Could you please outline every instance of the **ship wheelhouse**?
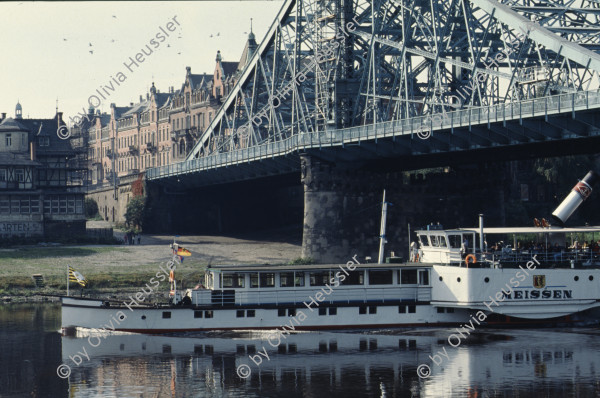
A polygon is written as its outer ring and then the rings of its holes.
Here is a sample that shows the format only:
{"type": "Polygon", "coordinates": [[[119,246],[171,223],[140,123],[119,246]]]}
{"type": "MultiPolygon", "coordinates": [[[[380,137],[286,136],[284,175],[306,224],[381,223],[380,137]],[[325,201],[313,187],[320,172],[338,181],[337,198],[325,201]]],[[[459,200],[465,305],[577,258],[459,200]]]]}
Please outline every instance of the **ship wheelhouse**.
{"type": "Polygon", "coordinates": [[[430,226],[416,231],[419,245],[418,254],[415,258],[416,262],[463,267],[467,267],[466,255],[473,255],[469,267],[478,268],[514,268],[535,258],[542,268],[563,268],[600,267],[600,227],[594,226],[563,228],[554,226],[545,228],[531,227],[475,228],[443,229],[437,226],[430,226]],[[467,246],[464,253],[463,243],[467,246]]]}

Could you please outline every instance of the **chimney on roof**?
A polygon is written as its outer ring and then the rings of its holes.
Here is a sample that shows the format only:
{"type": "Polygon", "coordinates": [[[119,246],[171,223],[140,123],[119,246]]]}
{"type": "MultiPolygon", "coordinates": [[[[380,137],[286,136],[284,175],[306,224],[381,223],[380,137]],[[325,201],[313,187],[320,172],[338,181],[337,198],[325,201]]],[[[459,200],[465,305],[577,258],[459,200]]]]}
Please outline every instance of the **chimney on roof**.
{"type": "Polygon", "coordinates": [[[60,123],[62,121],[63,113],[64,112],[57,112],[57,119],[60,123]]]}
{"type": "Polygon", "coordinates": [[[30,142],[30,160],[32,160],[32,161],[36,160],[36,153],[35,140],[34,140],[30,142]]]}
{"type": "Polygon", "coordinates": [[[139,97],[139,101],[140,103],[143,102],[143,97],[141,94],[139,97]]]}
{"type": "Polygon", "coordinates": [[[133,106],[135,104],[132,102],[130,102],[130,106],[133,106]]]}
{"type": "Polygon", "coordinates": [[[2,112],[2,119],[5,119],[6,117],[6,113],[4,112],[2,112]]]}

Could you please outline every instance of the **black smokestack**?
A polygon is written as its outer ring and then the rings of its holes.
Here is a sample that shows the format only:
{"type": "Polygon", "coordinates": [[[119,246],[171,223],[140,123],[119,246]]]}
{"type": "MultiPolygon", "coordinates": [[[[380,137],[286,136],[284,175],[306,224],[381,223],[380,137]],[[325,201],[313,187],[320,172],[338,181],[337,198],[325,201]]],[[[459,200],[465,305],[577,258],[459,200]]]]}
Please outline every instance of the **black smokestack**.
{"type": "Polygon", "coordinates": [[[563,225],[584,200],[588,198],[592,191],[592,185],[598,180],[598,174],[593,171],[589,171],[583,179],[575,185],[571,192],[555,210],[552,214],[552,217],[562,225],[563,225]]]}

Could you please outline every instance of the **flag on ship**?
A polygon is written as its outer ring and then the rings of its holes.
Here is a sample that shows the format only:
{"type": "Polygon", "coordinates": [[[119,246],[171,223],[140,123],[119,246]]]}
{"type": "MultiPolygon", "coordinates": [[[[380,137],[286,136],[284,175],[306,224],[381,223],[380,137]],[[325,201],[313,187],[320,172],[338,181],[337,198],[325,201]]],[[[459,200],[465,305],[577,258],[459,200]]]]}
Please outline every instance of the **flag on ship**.
{"type": "Polygon", "coordinates": [[[73,268],[73,267],[69,266],[69,281],[71,282],[75,282],[84,287],[87,285],[88,281],[84,276],[73,268]]]}
{"type": "Polygon", "coordinates": [[[186,256],[191,256],[191,252],[183,247],[180,246],[177,250],[177,252],[176,254],[181,257],[183,256],[188,257],[186,256]]]}

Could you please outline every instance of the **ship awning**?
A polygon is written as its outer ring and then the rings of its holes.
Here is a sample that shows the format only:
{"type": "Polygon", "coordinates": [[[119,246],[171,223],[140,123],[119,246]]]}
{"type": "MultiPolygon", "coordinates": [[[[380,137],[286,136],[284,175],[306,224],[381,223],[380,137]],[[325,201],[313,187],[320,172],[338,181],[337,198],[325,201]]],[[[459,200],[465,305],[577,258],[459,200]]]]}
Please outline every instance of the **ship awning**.
{"type": "MultiPolygon", "coordinates": [[[[545,233],[585,233],[600,232],[600,226],[569,227],[564,228],[557,226],[552,226],[548,228],[532,227],[484,227],[484,234],[522,234],[545,233]]],[[[458,228],[460,229],[442,230],[447,233],[453,233],[468,232],[479,233],[479,228],[458,228]]],[[[426,232],[433,233],[442,231],[416,231],[417,233],[426,232]]]]}

